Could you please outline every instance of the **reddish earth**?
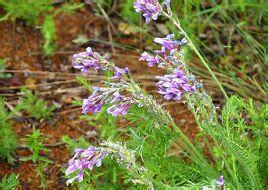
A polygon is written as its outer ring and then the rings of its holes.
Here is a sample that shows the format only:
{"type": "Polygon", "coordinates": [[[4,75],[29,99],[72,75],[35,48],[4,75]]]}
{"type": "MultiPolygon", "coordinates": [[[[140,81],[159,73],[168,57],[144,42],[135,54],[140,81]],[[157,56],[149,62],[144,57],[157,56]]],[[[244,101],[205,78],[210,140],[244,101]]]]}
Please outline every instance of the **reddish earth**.
{"type": "MultiPolygon", "coordinates": [[[[57,145],[63,135],[67,135],[73,138],[81,136],[85,136],[86,132],[93,129],[89,127],[85,121],[80,121],[79,116],[81,112],[81,108],[70,105],[73,99],[84,97],[88,94],[75,80],[76,75],[71,65],[71,55],[83,49],[87,46],[91,46],[97,51],[109,57],[120,66],[128,66],[137,80],[143,82],[146,90],[155,93],[152,76],[156,71],[137,61],[138,60],[139,50],[133,51],[126,51],[115,47],[116,53],[112,54],[110,45],[106,45],[102,43],[94,43],[90,42],[82,45],[76,45],[72,41],[80,36],[92,39],[102,39],[109,42],[107,30],[107,23],[104,19],[92,14],[89,10],[84,9],[77,11],[76,15],[68,15],[62,14],[56,18],[57,30],[57,52],[51,57],[45,57],[42,52],[42,46],[43,40],[40,30],[35,28],[26,26],[22,21],[10,22],[0,22],[0,58],[7,58],[7,69],[13,75],[11,79],[0,81],[0,95],[5,97],[9,104],[14,106],[20,97],[19,88],[24,85],[31,89],[42,98],[46,99],[49,104],[53,103],[59,106],[50,121],[37,121],[27,118],[27,115],[16,118],[13,122],[13,127],[15,131],[20,139],[24,138],[26,134],[29,134],[34,126],[40,129],[44,136],[49,140],[45,143],[54,146],[44,155],[54,161],[54,164],[50,164],[44,172],[47,180],[47,189],[65,189],[65,180],[61,170],[65,165],[71,156],[64,145],[57,145]]],[[[36,189],[40,188],[40,179],[36,172],[36,164],[29,161],[25,162],[19,161],[18,157],[30,155],[30,151],[20,146],[16,152],[16,161],[14,166],[7,164],[5,160],[0,160],[0,178],[7,174],[14,173],[19,173],[20,185],[19,189],[36,189]]],[[[182,125],[188,136],[192,136],[196,131],[195,124],[192,116],[185,108],[182,103],[177,103],[175,107],[174,104],[166,105],[176,119],[176,121],[182,125]]],[[[131,36],[114,37],[116,42],[136,47],[140,47],[139,34],[131,36]]],[[[94,138],[88,138],[92,142],[97,140],[94,138]]],[[[117,31],[112,31],[113,35],[117,31]]]]}

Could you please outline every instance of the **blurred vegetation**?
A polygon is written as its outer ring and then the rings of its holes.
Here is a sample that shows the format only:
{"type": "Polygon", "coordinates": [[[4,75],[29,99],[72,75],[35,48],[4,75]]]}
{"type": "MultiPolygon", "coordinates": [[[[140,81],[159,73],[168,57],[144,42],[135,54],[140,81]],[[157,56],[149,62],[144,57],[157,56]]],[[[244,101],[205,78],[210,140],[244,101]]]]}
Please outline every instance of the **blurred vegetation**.
{"type": "MultiPolygon", "coordinates": [[[[179,18],[183,27],[191,37],[210,63],[212,69],[225,87],[245,97],[252,97],[257,100],[262,102],[267,101],[267,90],[265,82],[267,79],[267,55],[266,51],[267,45],[264,40],[267,20],[267,11],[268,5],[264,1],[254,0],[250,1],[246,0],[237,0],[233,1],[225,0],[216,3],[216,1],[184,0],[186,1],[171,1],[175,4],[173,7],[179,18]]],[[[192,65],[192,71],[205,78],[208,77],[205,70],[200,66],[192,65]]],[[[173,26],[166,21],[168,28],[173,26]]],[[[194,60],[194,57],[189,57],[189,59],[194,60]]]]}
{"type": "MultiPolygon", "coordinates": [[[[6,59],[0,59],[0,71],[5,71],[6,69],[6,59]]],[[[4,73],[0,72],[0,79],[7,79],[11,77],[11,74],[9,73],[4,73]]]]}
{"type": "Polygon", "coordinates": [[[0,157],[7,159],[8,163],[12,164],[14,163],[14,159],[13,157],[15,153],[15,151],[17,147],[17,137],[15,133],[12,129],[11,122],[12,113],[8,112],[5,108],[5,102],[3,98],[1,96],[0,99],[0,157]]]}
{"type": "Polygon", "coordinates": [[[56,38],[56,27],[52,16],[50,15],[46,15],[43,25],[42,30],[41,29],[44,38],[45,40],[45,42],[43,46],[43,51],[48,55],[52,55],[54,53],[55,49],[56,48],[54,43],[56,38]]]}
{"type": "Polygon", "coordinates": [[[55,51],[56,47],[55,43],[56,37],[56,31],[55,18],[58,14],[65,13],[73,13],[74,10],[81,8],[84,5],[80,3],[65,3],[57,9],[53,5],[52,0],[29,0],[25,1],[19,0],[0,0],[0,8],[2,7],[6,13],[1,18],[0,16],[0,21],[9,20],[14,21],[14,22],[18,19],[25,21],[27,25],[32,26],[42,25],[42,32],[44,40],[43,51],[47,56],[53,55],[55,51]],[[42,22],[41,18],[42,16],[45,17],[42,22]]]}
{"type": "MultiPolygon", "coordinates": [[[[228,89],[229,94],[236,93],[244,97],[251,97],[261,102],[267,102],[267,92],[268,88],[267,81],[268,72],[267,55],[267,43],[264,39],[268,36],[265,31],[267,31],[268,5],[264,0],[225,0],[219,1],[211,0],[207,1],[197,0],[181,0],[179,1],[171,0],[173,12],[177,14],[182,26],[199,49],[204,56],[217,77],[221,82],[224,87],[228,89]]],[[[129,0],[125,1],[120,0],[115,2],[119,10],[119,14],[123,20],[131,24],[135,24],[139,27],[147,27],[142,25],[140,17],[133,9],[133,1],[129,0]]],[[[195,55],[189,53],[186,48],[185,52],[190,63],[191,61],[191,71],[205,79],[211,79],[206,70],[199,62],[195,55]]],[[[148,27],[149,32],[141,29],[147,46],[149,41],[153,41],[150,38],[161,35],[148,27]]],[[[169,31],[177,31],[171,23],[162,17],[159,18],[166,26],[169,31]]],[[[115,6],[113,0],[102,4],[108,10],[115,6]]],[[[149,27],[160,24],[152,22],[149,27]]],[[[180,36],[179,32],[176,36],[180,36]]]]}
{"type": "MultiPolygon", "coordinates": [[[[267,44],[265,40],[267,28],[267,14],[268,6],[265,0],[224,0],[220,1],[212,0],[207,1],[195,0],[181,0],[179,1],[171,0],[173,10],[177,15],[183,27],[189,35],[204,56],[217,77],[221,82],[224,87],[228,89],[229,94],[235,92],[244,97],[251,97],[261,102],[267,101],[267,90],[268,86],[267,79],[268,74],[267,53],[267,44]]],[[[52,55],[56,49],[56,31],[55,19],[56,15],[63,13],[70,13],[84,5],[81,3],[69,3],[68,1],[60,6],[53,6],[52,0],[42,0],[37,2],[33,0],[29,0],[26,2],[18,0],[0,0],[0,6],[7,12],[2,16],[1,20],[11,20],[22,19],[30,26],[42,25],[42,33],[44,37],[44,41],[43,50],[46,55],[52,55]]],[[[152,36],[159,36],[159,32],[156,32],[149,28],[145,30],[141,22],[140,15],[135,12],[133,8],[133,0],[101,0],[96,2],[99,6],[91,4],[98,14],[104,14],[98,7],[106,9],[107,15],[116,15],[121,17],[124,21],[137,26],[143,34],[145,42],[151,41],[152,36]]],[[[211,79],[206,70],[199,62],[195,55],[190,53],[186,50],[187,56],[192,65],[191,71],[205,79],[211,79]]],[[[176,31],[170,22],[160,17],[161,21],[169,31],[176,31]]],[[[149,26],[156,25],[158,23],[153,23],[149,26]]],[[[117,38],[123,34],[118,33],[117,38]]]]}

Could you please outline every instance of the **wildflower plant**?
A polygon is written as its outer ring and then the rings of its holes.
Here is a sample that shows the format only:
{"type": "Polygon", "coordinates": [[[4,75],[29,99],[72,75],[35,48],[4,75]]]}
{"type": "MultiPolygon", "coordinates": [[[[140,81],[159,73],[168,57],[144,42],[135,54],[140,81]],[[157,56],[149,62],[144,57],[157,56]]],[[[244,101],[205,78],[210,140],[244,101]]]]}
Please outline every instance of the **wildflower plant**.
{"type": "MultiPolygon", "coordinates": [[[[140,57],[139,61],[146,61],[150,67],[156,66],[167,71],[163,76],[156,76],[158,92],[167,101],[176,101],[183,100],[194,116],[202,142],[198,139],[190,139],[180,128],[166,109],[156,101],[154,97],[143,91],[139,84],[135,82],[128,68],[119,68],[105,59],[98,53],[87,47],[86,51],[73,55],[73,67],[87,74],[90,69],[96,72],[113,73],[113,76],[109,76],[97,86],[92,88],[93,92],[88,98],[83,101],[82,114],[98,114],[104,111],[117,119],[124,117],[131,124],[122,133],[118,129],[111,142],[109,138],[101,142],[97,146],[90,146],[86,148],[75,148],[73,158],[69,161],[66,173],[68,184],[76,183],[81,184],[86,180],[89,187],[101,188],[95,184],[97,180],[105,180],[96,174],[101,165],[110,164],[109,160],[114,160],[118,167],[114,175],[116,179],[123,179],[125,188],[134,187],[131,183],[142,189],[263,189],[263,174],[258,166],[262,166],[259,155],[263,155],[262,147],[266,129],[261,123],[267,121],[267,117],[262,114],[266,106],[259,110],[255,108],[252,102],[250,107],[240,98],[236,96],[228,97],[216,78],[215,79],[227,99],[226,107],[218,111],[210,96],[205,91],[201,81],[197,81],[195,77],[190,73],[184,60],[183,47],[188,44],[195,52],[202,62],[206,65],[205,61],[181,26],[171,10],[171,2],[167,0],[161,5],[157,0],[137,0],[134,4],[135,11],[142,13],[147,22],[155,20],[161,15],[168,17],[181,31],[185,38],[178,40],[174,33],[162,38],[156,37],[154,42],[162,46],[152,54],[145,52],[140,57]],[[246,132],[253,125],[259,129],[259,133],[251,136],[246,132]],[[246,112],[251,118],[251,122],[246,122],[241,113],[246,112]],[[205,148],[209,150],[210,157],[204,153],[205,148]],[[260,122],[256,122],[256,116],[260,122]],[[96,180],[95,181],[88,180],[87,178],[96,180]]],[[[104,167],[104,174],[110,169],[104,167]]],[[[110,180],[113,185],[118,180],[110,180]]],[[[212,71],[207,67],[210,73],[215,77],[212,71]]]]}
{"type": "Polygon", "coordinates": [[[24,95],[22,100],[19,103],[17,107],[17,109],[22,110],[29,114],[29,115],[37,120],[41,119],[41,118],[45,119],[49,119],[51,116],[53,111],[56,109],[55,106],[48,106],[45,101],[34,94],[29,90],[25,88],[22,88],[21,92],[22,91],[24,95]]]}
{"type": "Polygon", "coordinates": [[[28,134],[24,140],[26,144],[26,145],[30,150],[32,153],[30,156],[26,157],[21,157],[20,160],[23,161],[28,161],[30,160],[35,163],[40,161],[46,163],[53,163],[51,160],[44,156],[41,156],[40,153],[43,152],[48,152],[49,150],[43,144],[46,139],[44,138],[39,130],[34,128],[31,134],[28,134]]]}

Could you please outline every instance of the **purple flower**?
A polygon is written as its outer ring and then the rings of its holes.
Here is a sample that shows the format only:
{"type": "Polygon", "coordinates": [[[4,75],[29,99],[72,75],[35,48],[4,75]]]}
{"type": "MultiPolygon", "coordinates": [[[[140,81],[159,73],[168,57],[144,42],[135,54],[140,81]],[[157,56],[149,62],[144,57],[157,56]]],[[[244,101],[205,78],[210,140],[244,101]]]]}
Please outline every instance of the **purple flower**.
{"type": "Polygon", "coordinates": [[[139,60],[140,61],[146,61],[148,62],[148,66],[152,67],[157,64],[161,63],[161,59],[158,57],[151,56],[151,55],[146,52],[143,52],[139,60]]]}
{"type": "Polygon", "coordinates": [[[110,103],[114,104],[107,109],[107,113],[112,115],[112,116],[116,117],[120,115],[126,115],[131,106],[134,102],[134,100],[132,98],[123,96],[118,93],[120,92],[116,92],[113,94],[112,101],[111,99],[110,103]]]}
{"type": "Polygon", "coordinates": [[[175,69],[173,73],[173,74],[161,76],[157,76],[156,78],[160,80],[156,85],[157,85],[158,89],[158,93],[164,95],[164,98],[168,100],[170,100],[172,99],[176,101],[182,99],[182,98],[185,93],[186,92],[190,93],[194,93],[196,90],[196,89],[195,85],[191,85],[189,80],[188,79],[185,75],[184,71],[176,69],[175,69]]]}
{"type": "Polygon", "coordinates": [[[224,188],[225,180],[224,182],[224,178],[221,174],[221,177],[220,175],[217,181],[217,185],[218,185],[224,188]]]}
{"type": "Polygon", "coordinates": [[[131,98],[129,97],[122,96],[117,90],[103,87],[101,88],[97,87],[93,87],[94,91],[91,96],[83,101],[82,112],[82,113],[86,114],[87,113],[95,113],[100,112],[104,104],[113,104],[107,109],[107,113],[112,115],[115,117],[122,114],[122,115],[126,115],[131,105],[132,104],[136,102],[131,98]]]}
{"type": "Polygon", "coordinates": [[[127,67],[123,68],[123,69],[116,67],[114,67],[114,76],[112,78],[122,79],[122,78],[124,74],[128,75],[129,71],[127,67]]]}
{"type": "Polygon", "coordinates": [[[83,72],[86,73],[87,73],[89,69],[93,69],[96,71],[100,70],[101,68],[100,59],[100,55],[97,53],[92,51],[92,50],[89,46],[86,50],[86,51],[76,54],[73,55],[73,59],[72,63],[74,68],[79,69],[83,72]]]}
{"type": "Polygon", "coordinates": [[[131,101],[127,100],[127,98],[123,97],[125,98],[123,98],[125,102],[121,103],[120,103],[113,105],[107,109],[107,113],[111,114],[112,116],[117,117],[119,115],[126,115],[131,106],[131,101]]]}
{"type": "Polygon", "coordinates": [[[91,146],[87,149],[75,149],[75,154],[72,159],[69,160],[69,165],[65,173],[68,176],[73,173],[77,171],[78,171],[78,173],[75,177],[71,178],[67,181],[67,185],[74,182],[76,180],[80,182],[83,180],[84,176],[84,171],[87,169],[93,170],[94,165],[97,167],[101,166],[101,163],[104,158],[109,154],[107,151],[102,151],[101,149],[91,146]]]}
{"type": "Polygon", "coordinates": [[[164,54],[168,51],[171,51],[169,52],[174,53],[177,49],[177,47],[175,45],[175,41],[174,34],[168,34],[170,35],[166,35],[168,36],[164,38],[156,38],[155,37],[154,42],[161,44],[162,46],[161,50],[156,50],[159,52],[157,53],[164,54]]]}
{"type": "Polygon", "coordinates": [[[152,19],[155,20],[157,20],[158,16],[161,12],[161,6],[158,2],[158,0],[136,0],[135,4],[134,2],[134,7],[136,12],[142,12],[144,17],[145,17],[147,23],[148,22],[152,19]]]}
{"type": "Polygon", "coordinates": [[[175,36],[174,34],[170,34],[163,38],[155,38],[154,41],[155,42],[162,45],[162,46],[161,50],[156,50],[155,52],[162,55],[166,55],[168,51],[172,54],[173,54],[177,51],[179,47],[187,43],[186,37],[181,40],[175,40],[175,36]]]}
{"type": "Polygon", "coordinates": [[[92,94],[88,99],[85,99],[83,100],[82,113],[86,114],[87,113],[96,113],[100,111],[104,103],[105,99],[105,98],[101,93],[100,95],[100,90],[97,88],[95,88],[95,90],[92,94]]]}
{"type": "Polygon", "coordinates": [[[175,47],[174,48],[175,44],[174,46],[175,37],[174,39],[175,35],[174,34],[170,34],[168,35],[164,38],[156,38],[155,37],[154,42],[161,44],[165,49],[170,50],[174,49],[175,47]]]}

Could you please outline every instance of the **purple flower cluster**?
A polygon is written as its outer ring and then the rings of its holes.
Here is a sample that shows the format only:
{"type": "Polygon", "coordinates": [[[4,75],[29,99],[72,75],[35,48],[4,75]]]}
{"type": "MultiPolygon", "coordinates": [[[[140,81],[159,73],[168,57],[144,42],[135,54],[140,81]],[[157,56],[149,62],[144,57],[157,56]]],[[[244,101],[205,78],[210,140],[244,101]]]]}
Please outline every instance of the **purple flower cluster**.
{"type": "Polygon", "coordinates": [[[146,52],[142,53],[142,54],[139,60],[140,61],[146,61],[148,62],[148,66],[153,67],[153,66],[158,64],[162,61],[161,60],[159,57],[155,56],[155,57],[151,55],[146,52]]]}
{"type": "Polygon", "coordinates": [[[121,96],[121,103],[120,103],[113,105],[107,109],[107,113],[111,114],[112,116],[117,117],[119,115],[126,115],[131,106],[132,102],[131,98],[127,97],[121,96]]]}
{"type": "Polygon", "coordinates": [[[169,60],[168,57],[172,57],[174,54],[174,53],[178,51],[181,46],[187,43],[187,41],[184,37],[182,40],[175,40],[175,36],[174,34],[170,34],[163,38],[156,38],[155,37],[154,42],[162,45],[161,50],[157,50],[154,52],[158,55],[154,56],[153,56],[146,52],[143,52],[139,60],[140,61],[147,61],[149,66],[151,67],[155,65],[162,65],[164,62],[169,60]]]}
{"type": "MultiPolygon", "coordinates": [[[[157,65],[161,68],[162,67],[171,66],[172,69],[183,66],[183,63],[175,52],[177,52],[181,46],[187,43],[187,41],[184,37],[182,40],[175,40],[175,34],[170,34],[163,38],[155,38],[154,41],[155,42],[162,45],[161,50],[155,50],[156,55],[153,56],[146,52],[143,53],[138,61],[147,61],[150,67],[157,65]]],[[[164,98],[168,100],[172,99],[176,101],[181,99],[186,92],[193,93],[195,92],[197,88],[201,87],[201,83],[196,82],[194,77],[192,75],[186,76],[183,70],[175,69],[173,72],[173,74],[155,77],[161,80],[157,83],[158,89],[159,87],[158,93],[164,95],[164,98]]],[[[171,2],[167,1],[165,2],[169,4],[171,2]]]]}
{"type": "Polygon", "coordinates": [[[68,176],[73,173],[77,171],[79,171],[77,175],[67,181],[67,184],[69,184],[77,180],[80,182],[82,181],[84,177],[84,173],[85,169],[88,169],[93,170],[94,165],[97,167],[101,166],[102,160],[110,153],[106,151],[102,151],[101,149],[91,146],[87,149],[75,149],[75,154],[71,160],[69,160],[69,165],[66,171],[66,175],[68,176]]]}
{"type": "Polygon", "coordinates": [[[100,60],[100,56],[98,53],[91,51],[93,50],[89,47],[85,49],[87,50],[86,51],[76,54],[73,55],[73,59],[72,63],[74,68],[79,69],[84,73],[87,73],[89,69],[94,69],[95,71],[99,71],[101,68],[100,60]]]}
{"type": "MultiPolygon", "coordinates": [[[[121,114],[125,115],[134,101],[131,98],[123,96],[119,94],[119,88],[109,87],[93,87],[94,92],[92,94],[88,99],[84,99],[82,109],[82,113],[86,114],[87,113],[95,113],[99,112],[102,108],[104,104],[112,103],[113,105],[108,108],[107,112],[113,116],[117,116],[121,114]]],[[[109,63],[105,60],[97,53],[92,51],[90,47],[84,52],[79,53],[73,55],[73,67],[80,70],[85,73],[92,68],[96,71],[109,69],[113,71],[115,75],[110,79],[118,79],[123,82],[123,76],[129,76],[129,72],[128,68],[119,68],[109,63]]],[[[117,85],[117,83],[109,83],[113,86],[117,85]]],[[[118,83],[120,87],[121,83],[118,83]]]]}
{"type": "Polygon", "coordinates": [[[82,113],[86,114],[87,113],[96,113],[100,111],[104,104],[109,104],[107,103],[114,104],[107,109],[107,113],[108,113],[116,117],[117,116],[123,114],[121,115],[126,115],[130,107],[134,101],[132,98],[123,96],[117,91],[113,89],[107,88],[101,87],[103,88],[97,87],[93,87],[94,91],[91,96],[83,101],[82,112],[82,113]]]}
{"type": "Polygon", "coordinates": [[[156,20],[161,12],[161,6],[158,1],[159,0],[136,0],[135,4],[134,2],[134,7],[136,12],[142,12],[144,17],[145,17],[147,23],[148,22],[152,20],[150,19],[156,20]]]}
{"type": "Polygon", "coordinates": [[[106,100],[107,96],[108,95],[104,96],[105,94],[100,93],[100,88],[97,87],[93,87],[94,92],[92,94],[88,99],[84,99],[83,101],[82,112],[83,113],[85,114],[90,112],[91,113],[96,113],[100,111],[102,107],[105,102],[105,98],[106,100]]]}
{"type": "Polygon", "coordinates": [[[183,96],[186,92],[193,93],[196,91],[196,87],[195,84],[191,85],[190,82],[190,81],[183,71],[178,69],[175,69],[173,73],[173,74],[161,76],[157,76],[156,78],[160,80],[156,85],[157,85],[158,89],[158,93],[164,95],[164,98],[168,100],[172,99],[176,101],[182,99],[183,96]]]}
{"type": "MultiPolygon", "coordinates": [[[[97,52],[93,52],[91,48],[89,47],[85,49],[87,50],[86,51],[76,54],[73,55],[73,61],[72,63],[74,68],[79,69],[84,73],[86,73],[90,70],[88,69],[93,69],[96,71],[102,70],[106,70],[108,68],[108,62],[104,61],[101,57],[97,52]]],[[[110,65],[109,68],[112,70],[114,70],[114,76],[110,78],[115,79],[119,79],[121,80],[125,74],[128,75],[129,73],[129,71],[127,67],[123,69],[110,65]]]]}

